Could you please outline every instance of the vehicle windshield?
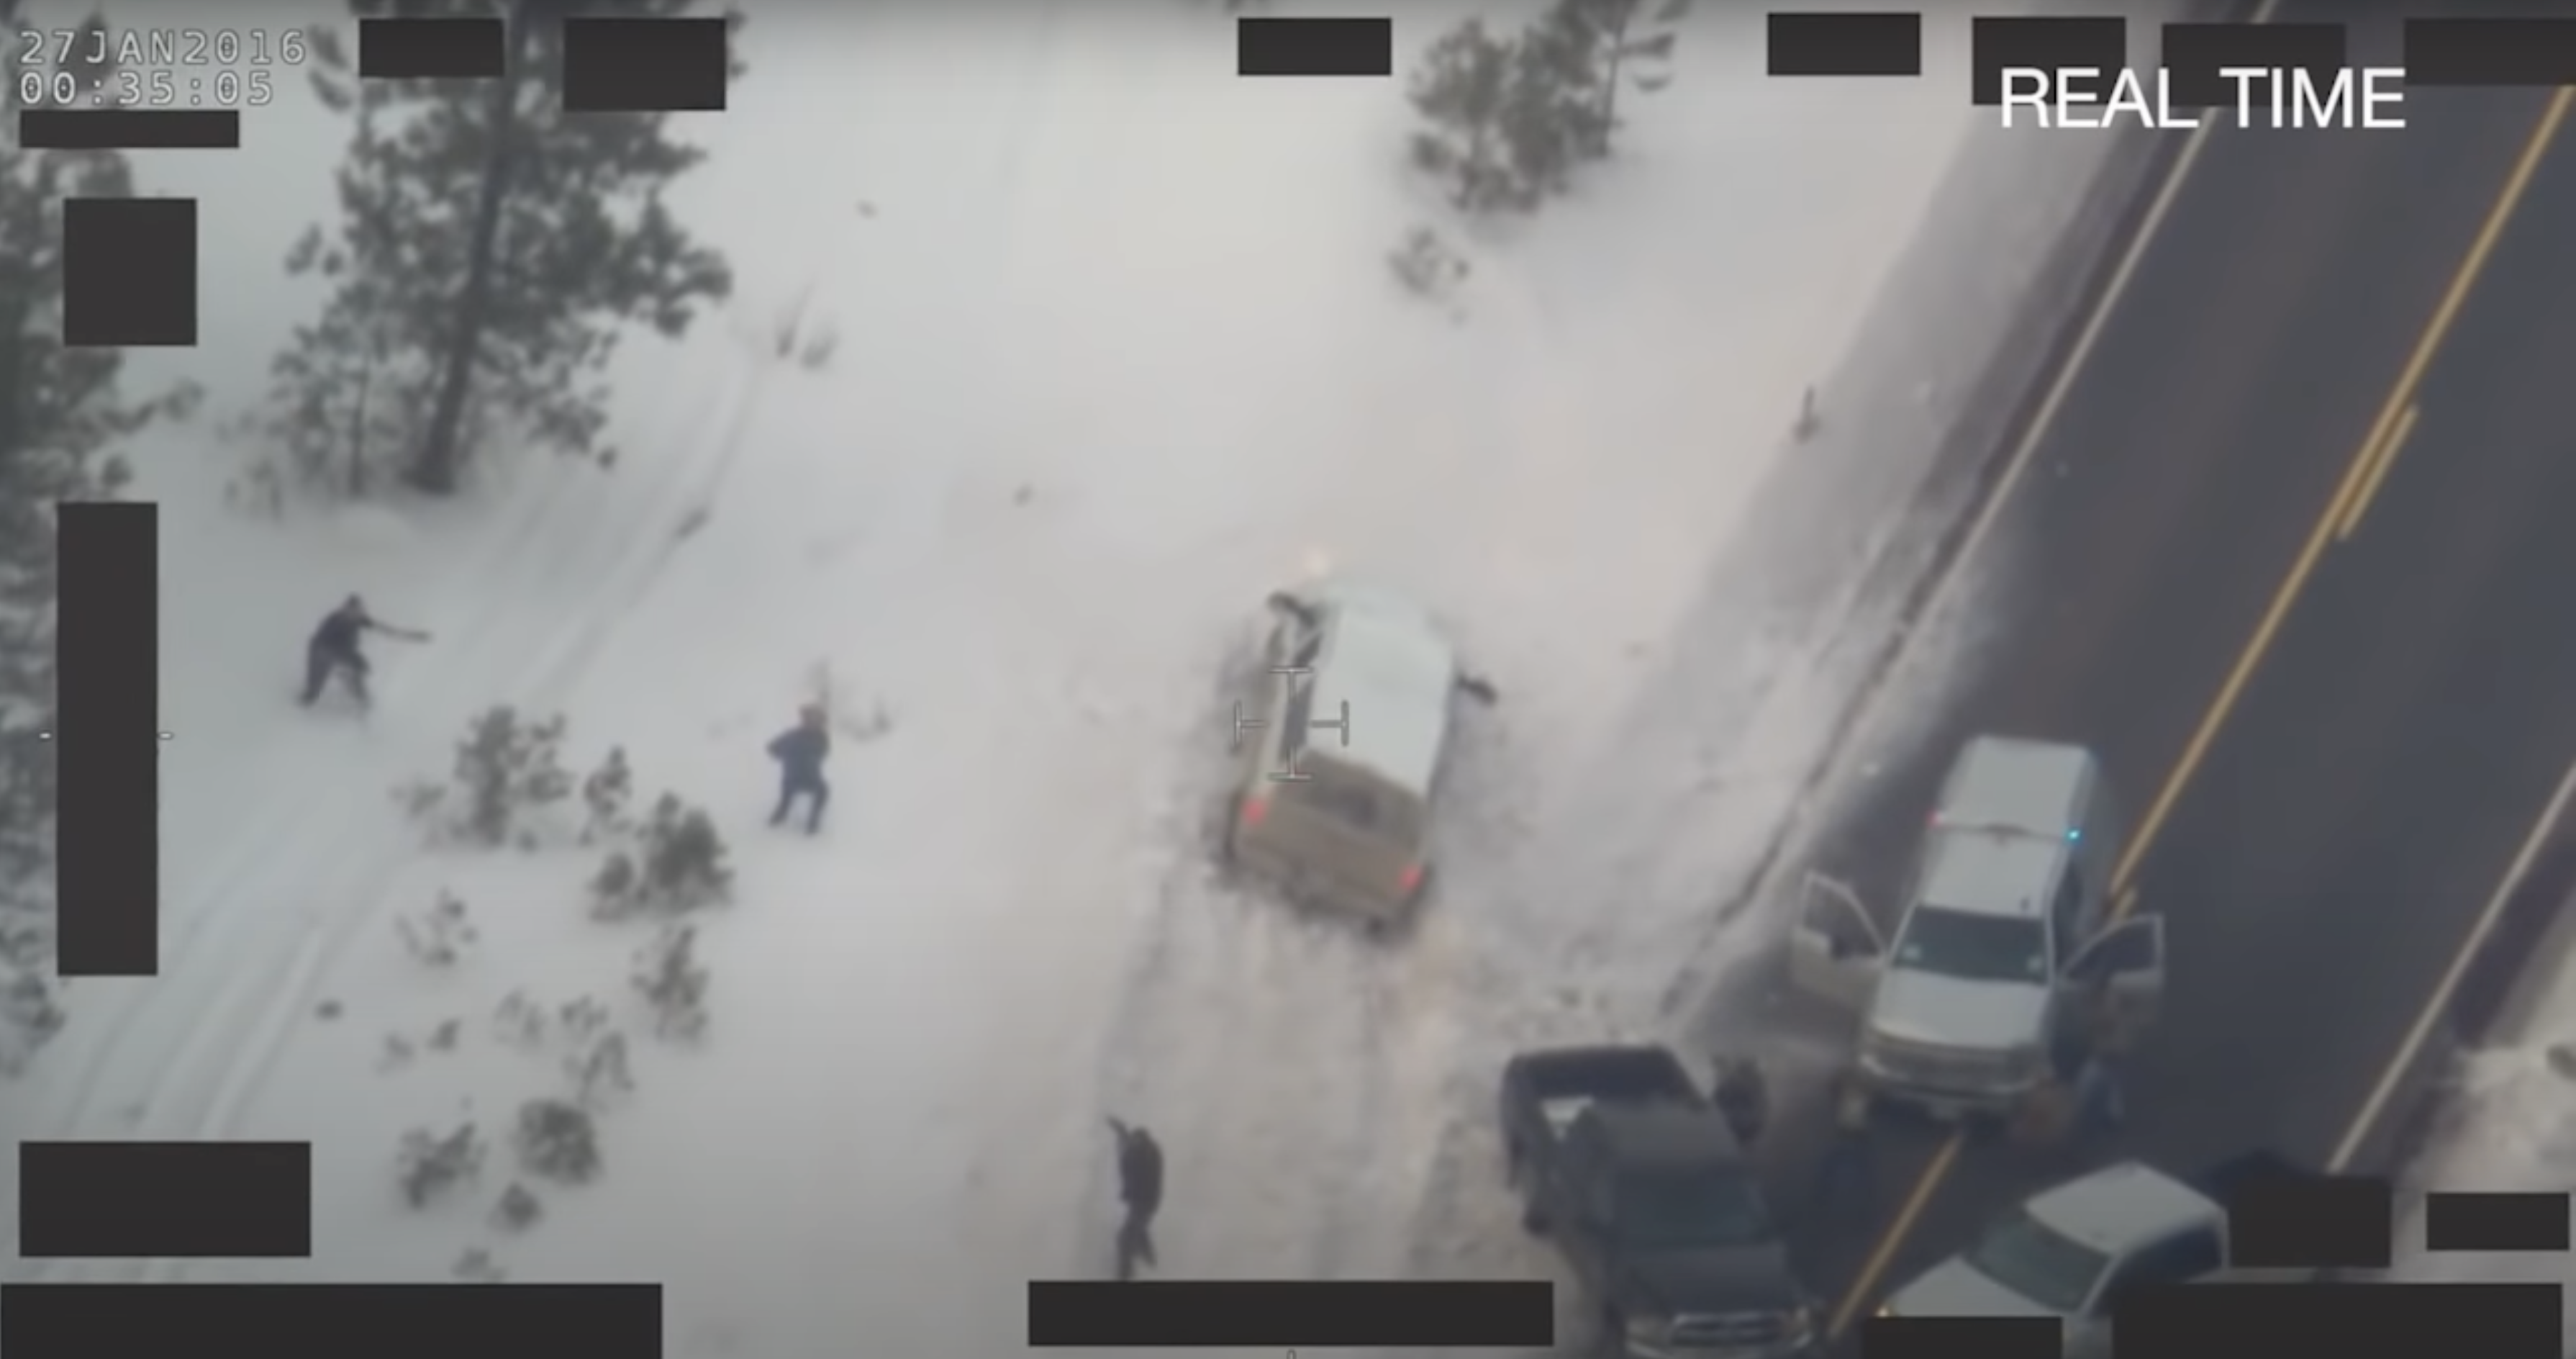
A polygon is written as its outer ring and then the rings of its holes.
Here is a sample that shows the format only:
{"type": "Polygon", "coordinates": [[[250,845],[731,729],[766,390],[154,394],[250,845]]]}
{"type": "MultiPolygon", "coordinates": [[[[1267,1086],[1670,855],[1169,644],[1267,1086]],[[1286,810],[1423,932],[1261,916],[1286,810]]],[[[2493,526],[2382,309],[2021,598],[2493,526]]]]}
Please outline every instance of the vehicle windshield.
{"type": "Polygon", "coordinates": [[[1964,1255],[1966,1265],[2048,1311],[2064,1316],[2080,1315],[2111,1258],[2059,1233],[2022,1211],[1995,1225],[1964,1255]]]}
{"type": "Polygon", "coordinates": [[[1926,904],[1917,906],[1909,915],[1893,949],[1893,966],[1967,980],[2047,983],[2050,976],[2044,926],[2036,919],[1969,913],[1926,904]]]}
{"type": "Polygon", "coordinates": [[[1617,1235],[1628,1245],[1653,1250],[1682,1250],[1756,1245],[1777,1239],[1778,1234],[1753,1177],[1730,1169],[1689,1172],[1639,1173],[1622,1177],[1618,1191],[1617,1235]]]}
{"type": "Polygon", "coordinates": [[[1411,847],[1419,838],[1420,824],[1418,806],[1414,800],[1355,771],[1340,768],[1328,755],[1320,758],[1310,751],[1300,759],[1308,778],[1282,782],[1287,800],[1316,811],[1353,830],[1396,846],[1411,847]]]}

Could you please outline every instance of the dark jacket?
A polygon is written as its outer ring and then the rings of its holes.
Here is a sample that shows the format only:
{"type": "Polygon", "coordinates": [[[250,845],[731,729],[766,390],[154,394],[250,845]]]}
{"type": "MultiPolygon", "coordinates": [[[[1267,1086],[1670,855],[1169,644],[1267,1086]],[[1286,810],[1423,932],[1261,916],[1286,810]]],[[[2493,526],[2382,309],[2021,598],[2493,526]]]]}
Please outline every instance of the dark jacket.
{"type": "Polygon", "coordinates": [[[1150,1218],[1159,1208],[1163,1186],[1163,1157],[1159,1147],[1150,1134],[1141,1129],[1125,1129],[1120,1132],[1119,1177],[1122,1200],[1133,1213],[1150,1218]]]}
{"type": "Polygon", "coordinates": [[[781,734],[768,745],[768,753],[781,764],[784,775],[791,781],[801,783],[820,783],[822,767],[830,751],[830,735],[820,727],[801,725],[781,734]]]}
{"type": "Polygon", "coordinates": [[[313,634],[308,646],[315,651],[340,655],[357,654],[361,634],[380,626],[362,610],[344,606],[334,610],[324,618],[313,634]]]}

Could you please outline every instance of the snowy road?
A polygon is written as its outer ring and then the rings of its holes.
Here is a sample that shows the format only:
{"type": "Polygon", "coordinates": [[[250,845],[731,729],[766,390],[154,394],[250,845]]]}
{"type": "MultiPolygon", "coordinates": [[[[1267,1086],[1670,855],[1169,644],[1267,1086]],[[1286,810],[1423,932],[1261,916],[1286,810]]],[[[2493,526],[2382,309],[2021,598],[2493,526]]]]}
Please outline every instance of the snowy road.
{"type": "MultiPolygon", "coordinates": [[[[167,905],[160,979],[76,987],[73,1028],[0,1114],[13,1136],[315,1139],[317,1256],[298,1265],[153,1267],[154,1277],[436,1278],[479,1248],[518,1278],[665,1280],[676,1353],[804,1357],[858,1334],[993,1354],[1019,1345],[1023,1280],[1098,1271],[1109,1225],[1104,1112],[1150,1123],[1173,1154],[1163,1257],[1181,1275],[1519,1274],[1548,1267],[1509,1225],[1479,1122],[1500,1056],[1517,1044],[1646,1032],[1718,889],[1776,821],[1837,701],[1791,684],[1805,638],[1705,609],[1709,569],[1754,505],[1805,387],[1839,368],[1970,124],[1957,99],[1966,27],[1935,28],[1929,79],[1859,90],[1761,82],[1754,15],[1710,17],[1615,166],[1531,223],[1460,234],[1476,269],[1452,315],[1396,291],[1382,256],[1432,205],[1395,177],[1406,111],[1386,86],[1243,85],[1209,16],[1146,4],[1033,9],[1025,22],[868,14],[747,29],[751,72],[679,208],[735,257],[740,296],[680,349],[640,348],[624,360],[618,471],[530,463],[455,506],[249,520],[216,509],[224,461],[191,431],[148,451],[146,489],[165,503],[167,905]],[[636,1091],[604,1118],[605,1181],[555,1192],[535,1232],[503,1237],[484,1218],[507,1173],[415,1214],[394,1193],[392,1152],[406,1129],[504,1121],[519,1101],[560,1088],[560,1048],[502,1041],[490,1019],[508,998],[599,999],[632,1030],[624,969],[640,937],[583,917],[588,855],[427,851],[386,793],[443,767],[468,715],[496,702],[570,715],[572,763],[622,745],[644,785],[714,807],[736,849],[739,905],[706,925],[715,1026],[698,1050],[637,1040],[636,1091]],[[1380,948],[1207,881],[1203,829],[1225,738],[1214,698],[1263,594],[1317,555],[1429,601],[1506,699],[1464,727],[1437,907],[1402,949],[1380,948]],[[296,714],[282,689],[309,616],[351,588],[438,641],[384,657],[381,710],[367,722],[296,714]],[[886,732],[845,731],[834,824],[815,842],[763,831],[761,743],[823,676],[845,720],[884,710],[886,732]],[[481,940],[459,966],[423,969],[399,947],[394,924],[447,890],[467,903],[481,940]],[[1739,628],[1717,700],[1673,684],[1672,652],[1739,628]],[[775,358],[789,321],[835,351],[814,371],[775,358]]],[[[207,269],[228,343],[199,376],[235,402],[291,314],[252,281],[328,191],[318,172],[207,210],[239,269],[207,269]]],[[[282,98],[258,143],[329,161],[330,127],[282,98]]],[[[1854,524],[1898,513],[1912,485],[1890,476],[1833,508],[1854,524]]],[[[121,1278],[134,1269],[12,1263],[9,1277],[121,1278]]],[[[1398,43],[1418,48],[1452,15],[1408,14],[1398,43]]],[[[2010,288],[1947,337],[2009,320],[2010,288]]],[[[204,171],[147,166],[164,190],[204,171]]]]}

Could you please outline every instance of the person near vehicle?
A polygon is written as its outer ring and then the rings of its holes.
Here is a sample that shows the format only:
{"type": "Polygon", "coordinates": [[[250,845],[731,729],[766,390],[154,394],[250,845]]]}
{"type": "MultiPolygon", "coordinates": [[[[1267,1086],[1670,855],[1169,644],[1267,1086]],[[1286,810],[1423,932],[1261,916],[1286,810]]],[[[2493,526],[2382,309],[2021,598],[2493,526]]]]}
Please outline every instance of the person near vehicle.
{"type": "Polygon", "coordinates": [[[360,596],[353,594],[320,621],[308,642],[306,680],[299,701],[306,707],[314,703],[336,673],[362,705],[370,700],[366,681],[371,668],[360,646],[365,633],[374,632],[407,640],[426,641],[430,635],[424,631],[393,626],[372,618],[360,596]]]}
{"type": "Polygon", "coordinates": [[[1826,1216],[1866,1217],[1877,1199],[1876,1172],[1869,1141],[1871,1094],[1853,1072],[1838,1074],[1831,1091],[1834,1125],[1816,1173],[1812,1196],[1815,1208],[1826,1216]]]}
{"type": "Polygon", "coordinates": [[[1744,1055],[1719,1058],[1713,1100],[1741,1144],[1749,1149],[1758,1140],[1768,1118],[1767,1082],[1757,1061],[1744,1055]]]}
{"type": "Polygon", "coordinates": [[[2126,1123],[2126,1103],[2118,1072],[2118,1057],[2106,1048],[2097,1047],[2085,1055],[2075,1077],[2073,1086],[2074,1130],[2078,1136],[2104,1135],[2116,1131],[2126,1123]]]}
{"type": "Polygon", "coordinates": [[[1130,1126],[1112,1117],[1108,1122],[1117,1140],[1117,1166],[1124,1216],[1117,1237],[1117,1275],[1122,1281],[1133,1277],[1136,1265],[1158,1266],[1151,1234],[1152,1223],[1161,1203],[1163,1187],[1163,1153],[1148,1130],[1130,1126]]]}
{"type": "Polygon", "coordinates": [[[780,794],[769,824],[778,825],[785,821],[799,796],[809,800],[806,831],[816,833],[831,795],[822,771],[832,745],[823,707],[810,704],[801,709],[799,724],[774,738],[767,751],[780,766],[780,794]]]}

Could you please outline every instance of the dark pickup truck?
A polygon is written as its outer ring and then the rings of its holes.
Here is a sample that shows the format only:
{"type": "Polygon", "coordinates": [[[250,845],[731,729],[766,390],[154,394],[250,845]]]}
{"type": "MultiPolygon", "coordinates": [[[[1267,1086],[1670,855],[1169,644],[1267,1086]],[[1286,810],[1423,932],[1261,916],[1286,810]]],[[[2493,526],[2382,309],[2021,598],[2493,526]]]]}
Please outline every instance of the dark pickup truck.
{"type": "Polygon", "coordinates": [[[1580,1280],[1597,1327],[1596,1351],[1629,1359],[1788,1359],[1816,1348],[1817,1309],[1788,1266],[1786,1251],[1748,1160],[1726,1121],[1671,1051],[1658,1047],[1590,1047],[1526,1053],[1511,1060],[1504,1070],[1500,1109],[1511,1180],[1523,1198],[1523,1225],[1551,1237],[1580,1280]]]}

